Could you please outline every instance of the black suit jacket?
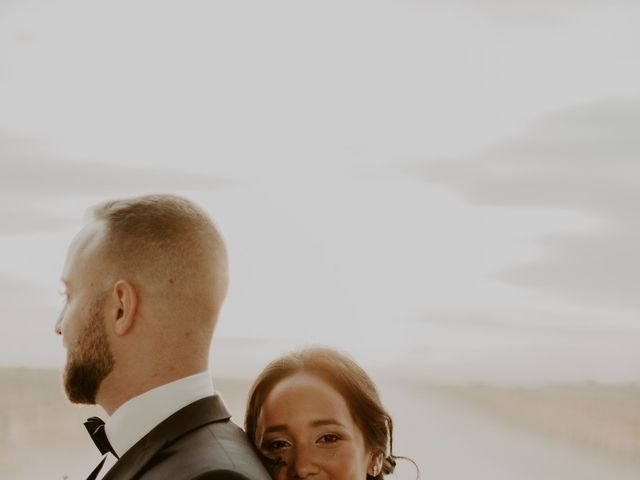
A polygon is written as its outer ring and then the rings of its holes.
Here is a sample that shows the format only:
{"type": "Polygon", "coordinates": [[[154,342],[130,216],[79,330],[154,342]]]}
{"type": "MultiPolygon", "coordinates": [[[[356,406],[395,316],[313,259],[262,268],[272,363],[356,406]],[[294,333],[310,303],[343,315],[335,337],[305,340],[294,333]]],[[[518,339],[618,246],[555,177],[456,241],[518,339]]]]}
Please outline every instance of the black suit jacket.
{"type": "Polygon", "coordinates": [[[105,476],[103,480],[207,480],[211,479],[248,480],[271,480],[257,456],[245,433],[237,426],[230,421],[230,415],[219,396],[215,395],[197,401],[183,408],[159,424],[125,453],[105,476]]]}

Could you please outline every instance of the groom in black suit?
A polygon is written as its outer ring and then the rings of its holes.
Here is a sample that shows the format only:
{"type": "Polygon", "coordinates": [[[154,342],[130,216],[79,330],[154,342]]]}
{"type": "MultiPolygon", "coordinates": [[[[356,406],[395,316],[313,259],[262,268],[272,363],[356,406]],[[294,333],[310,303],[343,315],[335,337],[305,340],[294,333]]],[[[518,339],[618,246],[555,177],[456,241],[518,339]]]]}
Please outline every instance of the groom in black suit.
{"type": "Polygon", "coordinates": [[[105,423],[94,416],[85,425],[104,457],[87,478],[94,480],[167,479],[244,479],[267,480],[268,476],[243,432],[233,424],[208,372],[210,341],[227,288],[227,256],[223,240],[207,214],[187,199],[167,195],[154,195],[104,203],[92,209],[92,218],[75,238],[69,249],[62,278],[66,292],[66,302],[55,328],[67,350],[64,382],[66,393],[73,403],[100,404],[111,417],[105,423]]]}

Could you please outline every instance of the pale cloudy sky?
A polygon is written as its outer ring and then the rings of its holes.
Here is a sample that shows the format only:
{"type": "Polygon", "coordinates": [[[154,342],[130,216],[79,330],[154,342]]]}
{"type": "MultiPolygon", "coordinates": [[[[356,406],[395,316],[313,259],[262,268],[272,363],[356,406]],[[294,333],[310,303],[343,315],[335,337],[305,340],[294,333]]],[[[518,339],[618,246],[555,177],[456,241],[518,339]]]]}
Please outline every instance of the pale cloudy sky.
{"type": "Polygon", "coordinates": [[[640,192],[640,67],[638,63],[640,6],[633,1],[486,1],[164,2],[48,2],[29,0],[4,2],[0,6],[0,365],[61,366],[65,355],[52,329],[61,302],[56,293],[65,250],[89,205],[109,197],[154,192],[178,192],[200,202],[218,222],[228,242],[232,261],[232,287],[214,343],[214,368],[222,373],[253,372],[278,352],[308,342],[323,342],[348,350],[366,365],[395,368],[412,375],[455,381],[462,379],[519,382],[587,380],[622,381],[640,380],[639,269],[637,210],[640,192]]]}

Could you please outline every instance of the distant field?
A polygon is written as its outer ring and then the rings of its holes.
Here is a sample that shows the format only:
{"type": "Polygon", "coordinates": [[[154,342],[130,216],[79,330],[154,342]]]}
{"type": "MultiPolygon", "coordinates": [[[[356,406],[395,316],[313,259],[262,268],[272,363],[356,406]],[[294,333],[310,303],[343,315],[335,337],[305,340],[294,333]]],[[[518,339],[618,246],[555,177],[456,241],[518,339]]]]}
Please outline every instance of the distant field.
{"type": "MultiPolygon", "coordinates": [[[[566,385],[527,389],[490,386],[445,386],[379,379],[379,386],[396,427],[396,453],[409,455],[419,463],[425,480],[453,479],[496,480],[635,480],[640,478],[640,386],[566,385]]],[[[99,407],[81,407],[70,405],[63,392],[59,372],[27,369],[0,369],[0,477],[14,480],[61,479],[63,474],[82,479],[100,458],[82,424],[87,417],[97,414],[105,418],[99,407]]],[[[237,423],[241,424],[249,379],[215,379],[215,386],[222,394],[237,423]]],[[[391,478],[415,480],[413,466],[402,462],[399,474],[391,478]]]]}
{"type": "Polygon", "coordinates": [[[508,388],[482,385],[470,386],[427,386],[425,390],[493,416],[499,421],[505,422],[514,427],[523,428],[562,439],[602,454],[640,461],[640,385],[608,386],[593,383],[589,384],[544,386],[535,388],[508,388]]]}

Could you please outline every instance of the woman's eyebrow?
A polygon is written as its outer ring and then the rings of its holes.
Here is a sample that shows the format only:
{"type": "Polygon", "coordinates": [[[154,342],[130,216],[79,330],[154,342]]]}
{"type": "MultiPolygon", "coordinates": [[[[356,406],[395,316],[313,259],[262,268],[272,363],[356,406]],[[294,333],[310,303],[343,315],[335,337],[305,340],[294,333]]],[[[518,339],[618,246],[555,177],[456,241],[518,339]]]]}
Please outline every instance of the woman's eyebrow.
{"type": "Polygon", "coordinates": [[[264,430],[264,434],[278,432],[286,431],[287,429],[286,425],[282,424],[278,424],[280,425],[276,425],[270,426],[264,430]]]}
{"type": "Polygon", "coordinates": [[[334,425],[346,428],[343,424],[338,421],[334,419],[317,419],[319,420],[314,420],[310,422],[310,425],[314,427],[321,426],[330,425],[334,425]]]}
{"type": "MultiPolygon", "coordinates": [[[[316,419],[318,420],[313,420],[308,424],[313,427],[331,425],[340,426],[338,427],[346,428],[342,423],[337,420],[333,419],[316,419]]],[[[288,427],[284,424],[276,424],[268,427],[264,430],[263,434],[273,433],[278,432],[282,432],[288,430],[288,427]]]]}

